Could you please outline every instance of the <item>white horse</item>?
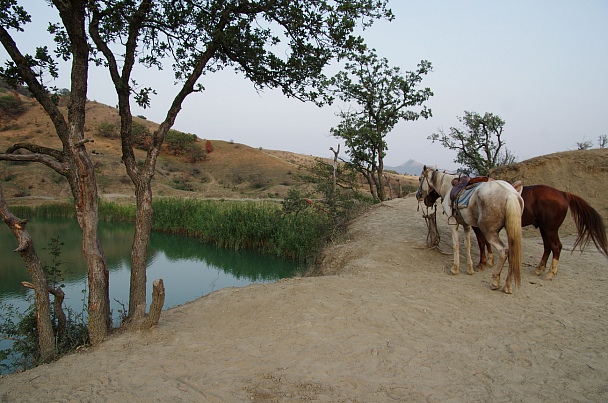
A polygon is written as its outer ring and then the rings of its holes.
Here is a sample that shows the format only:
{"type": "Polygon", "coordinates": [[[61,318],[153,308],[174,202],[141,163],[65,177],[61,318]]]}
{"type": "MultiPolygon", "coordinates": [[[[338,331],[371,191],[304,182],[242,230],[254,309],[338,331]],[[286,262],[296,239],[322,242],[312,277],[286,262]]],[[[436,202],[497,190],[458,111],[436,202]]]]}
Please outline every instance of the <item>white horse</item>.
{"type": "Polygon", "coordinates": [[[500,289],[500,275],[507,257],[509,261],[509,270],[503,291],[508,294],[512,293],[512,279],[518,287],[521,281],[522,234],[521,219],[524,203],[520,194],[510,183],[500,180],[479,183],[467,194],[468,204],[455,206],[453,216],[450,193],[453,187],[452,181],[459,176],[440,172],[436,169],[424,167],[419,180],[419,185],[416,196],[419,201],[426,197],[430,189],[434,189],[440,194],[444,211],[450,216],[448,220],[452,231],[454,262],[451,273],[455,275],[459,273],[459,249],[458,224],[462,225],[465,233],[465,245],[468,265],[467,274],[474,274],[470,250],[470,231],[472,226],[480,229],[486,239],[496,250],[500,258],[499,263],[492,276],[492,289],[500,289]],[[503,228],[507,228],[508,246],[501,240],[499,233],[503,228]]]}

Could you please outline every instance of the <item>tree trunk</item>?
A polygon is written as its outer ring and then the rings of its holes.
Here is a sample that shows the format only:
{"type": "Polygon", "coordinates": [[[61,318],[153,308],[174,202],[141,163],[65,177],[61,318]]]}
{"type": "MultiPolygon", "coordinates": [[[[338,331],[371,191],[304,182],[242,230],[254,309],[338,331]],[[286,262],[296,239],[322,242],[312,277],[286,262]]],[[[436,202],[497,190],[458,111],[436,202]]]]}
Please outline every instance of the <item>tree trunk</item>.
{"type": "Polygon", "coordinates": [[[388,191],[389,200],[393,199],[393,190],[389,175],[384,175],[384,179],[386,180],[388,191]]]}
{"type": "Polygon", "coordinates": [[[96,344],[104,340],[107,335],[111,325],[109,290],[109,273],[100,240],[97,233],[98,225],[98,195],[96,182],[93,170],[93,165],[83,147],[83,151],[76,158],[78,169],[74,169],[72,175],[73,179],[72,184],[77,220],[82,230],[82,250],[87,263],[89,292],[88,301],[88,323],[89,337],[92,344],[96,344]]]}
{"type": "Polygon", "coordinates": [[[440,240],[440,236],[437,228],[436,217],[436,209],[431,213],[429,213],[427,208],[427,213],[423,215],[423,219],[424,218],[428,229],[427,236],[427,245],[429,248],[438,247],[440,240]]]}
{"type": "Polygon", "coordinates": [[[383,184],[382,177],[378,175],[380,175],[379,171],[376,171],[371,173],[371,177],[376,191],[377,200],[380,201],[384,201],[385,199],[383,184]]]}
{"type": "MultiPolygon", "coordinates": [[[[53,308],[54,314],[57,319],[57,324],[56,339],[59,340],[63,337],[67,328],[67,318],[63,309],[63,302],[65,298],[65,294],[61,288],[53,288],[49,286],[48,289],[48,293],[54,296],[53,304],[53,308]]],[[[36,290],[34,284],[24,281],[21,283],[24,287],[36,290]]]]}
{"type": "Polygon", "coordinates": [[[86,141],[84,135],[86,101],[87,97],[89,46],[86,31],[86,2],[79,0],[67,4],[57,5],[67,30],[70,35],[73,58],[71,73],[71,95],[68,107],[69,139],[64,142],[64,151],[72,168],[70,172],[72,189],[78,221],[83,233],[82,249],[87,262],[89,287],[88,309],[89,319],[89,337],[92,344],[100,343],[107,335],[111,325],[109,290],[109,273],[98,233],[98,192],[93,164],[84,145],[86,141]]]}
{"type": "Polygon", "coordinates": [[[164,303],[165,297],[165,291],[164,284],[162,279],[156,279],[153,284],[153,291],[151,307],[148,315],[141,326],[141,329],[147,329],[158,324],[159,319],[161,314],[164,303]]]}
{"type": "Polygon", "coordinates": [[[146,270],[147,266],[146,261],[149,242],[152,225],[153,214],[152,201],[152,193],[150,180],[142,180],[136,186],[136,202],[137,206],[135,232],[131,253],[131,271],[130,284],[129,307],[129,317],[133,319],[143,318],[145,314],[146,304],[146,287],[147,277],[146,270]]]}
{"type": "Polygon", "coordinates": [[[386,200],[385,189],[384,190],[383,176],[384,172],[383,171],[383,166],[382,149],[383,148],[379,147],[378,152],[378,166],[376,174],[377,178],[378,194],[380,198],[381,202],[386,200]]]}
{"type": "Polygon", "coordinates": [[[370,192],[374,200],[375,201],[379,201],[378,195],[377,193],[377,189],[374,182],[372,178],[372,174],[369,172],[362,170],[360,170],[367,182],[370,190],[370,192]]]}
{"type": "Polygon", "coordinates": [[[44,363],[52,361],[56,355],[53,330],[50,314],[50,301],[48,293],[48,286],[42,263],[36,253],[33,242],[28,232],[24,227],[28,220],[23,220],[16,217],[11,213],[5,201],[2,190],[2,187],[0,183],[0,215],[9,228],[13,233],[18,242],[18,246],[14,251],[19,252],[31,276],[35,293],[35,304],[38,335],[38,342],[40,353],[40,360],[44,363]]]}

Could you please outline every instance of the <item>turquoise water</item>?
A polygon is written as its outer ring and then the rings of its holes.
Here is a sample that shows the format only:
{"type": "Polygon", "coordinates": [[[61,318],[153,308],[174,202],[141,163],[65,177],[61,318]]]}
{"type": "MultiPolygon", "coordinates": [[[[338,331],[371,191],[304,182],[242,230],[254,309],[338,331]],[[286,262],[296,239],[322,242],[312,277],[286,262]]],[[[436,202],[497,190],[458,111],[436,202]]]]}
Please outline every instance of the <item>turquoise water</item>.
{"type": "MultiPolygon", "coordinates": [[[[183,304],[225,287],[239,287],[254,283],[269,282],[292,276],[300,268],[296,262],[248,251],[236,251],[215,247],[187,237],[152,232],[148,253],[147,286],[147,303],[151,302],[152,284],[155,279],[162,278],[165,286],[165,309],[183,304]]],[[[48,245],[52,237],[58,237],[62,243],[60,257],[64,280],[65,304],[80,313],[87,301],[86,292],[87,269],[81,250],[81,232],[75,220],[57,219],[32,219],[26,227],[33,239],[37,254],[46,265],[52,265],[52,257],[49,253],[48,245]]],[[[111,308],[115,324],[119,321],[119,309],[128,308],[128,299],[130,276],[130,253],[133,235],[133,225],[100,222],[99,233],[110,272],[110,292],[111,308]]],[[[13,252],[17,245],[15,238],[6,225],[1,222],[0,229],[0,303],[11,304],[23,311],[29,304],[27,297],[33,293],[21,285],[21,281],[31,281],[29,274],[18,253],[13,252]]],[[[8,341],[0,341],[0,349],[8,348],[8,341]]]]}

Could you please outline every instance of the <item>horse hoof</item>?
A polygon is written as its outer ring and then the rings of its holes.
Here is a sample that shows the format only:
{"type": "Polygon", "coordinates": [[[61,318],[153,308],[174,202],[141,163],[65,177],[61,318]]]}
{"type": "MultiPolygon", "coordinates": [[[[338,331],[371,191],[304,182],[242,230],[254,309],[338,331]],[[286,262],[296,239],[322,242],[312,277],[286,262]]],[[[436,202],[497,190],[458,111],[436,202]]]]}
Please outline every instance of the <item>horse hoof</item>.
{"type": "Polygon", "coordinates": [[[545,275],[545,280],[550,281],[553,279],[554,275],[551,273],[547,273],[546,277],[545,275]]]}
{"type": "Polygon", "coordinates": [[[541,276],[544,271],[544,269],[543,269],[538,268],[534,271],[535,275],[540,276],[541,276]]]}
{"type": "Polygon", "coordinates": [[[492,284],[490,288],[492,289],[490,290],[497,290],[501,288],[499,287],[501,286],[497,285],[492,284]]]}

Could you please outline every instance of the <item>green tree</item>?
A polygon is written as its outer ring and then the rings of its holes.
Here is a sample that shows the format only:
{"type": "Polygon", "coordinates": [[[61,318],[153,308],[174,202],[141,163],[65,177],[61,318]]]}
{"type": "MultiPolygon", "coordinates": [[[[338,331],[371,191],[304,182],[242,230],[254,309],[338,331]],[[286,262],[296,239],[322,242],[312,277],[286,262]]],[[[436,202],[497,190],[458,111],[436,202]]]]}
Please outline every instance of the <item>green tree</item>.
{"type": "Polygon", "coordinates": [[[152,220],[152,199],[151,182],[160,148],[182,105],[188,95],[203,88],[197,81],[203,76],[228,67],[240,72],[258,88],[280,88],[284,94],[303,100],[324,101],[319,87],[326,81],[322,70],[334,58],[361,48],[363,39],[353,34],[357,21],[366,26],[376,18],[393,16],[385,7],[387,1],[353,0],[336,3],[328,1],[302,0],[296,8],[290,0],[244,2],[208,1],[160,1],[142,0],[137,7],[121,2],[109,2],[91,7],[90,37],[107,63],[117,93],[121,125],[123,159],[129,176],[135,185],[137,207],[136,226],[131,258],[131,281],[129,307],[129,317],[136,318],[143,316],[146,303],[145,286],[146,282],[145,267],[147,247],[152,220]],[[141,168],[136,164],[130,132],[132,120],[130,102],[131,95],[140,106],[149,106],[153,89],[144,87],[137,90],[132,77],[133,67],[138,59],[148,66],[161,66],[162,59],[167,57],[172,60],[176,80],[180,85],[164,120],[153,134],[145,163],[141,168]],[[121,66],[114,48],[117,41],[124,44],[121,66]]]}
{"type": "MultiPolygon", "coordinates": [[[[46,86],[44,81],[58,77],[57,63],[46,47],[38,47],[33,56],[22,53],[11,34],[23,31],[32,18],[17,0],[5,0],[0,11],[0,40],[10,59],[0,71],[0,75],[10,84],[17,86],[25,84],[48,115],[61,142],[61,149],[56,149],[33,143],[17,143],[0,155],[0,160],[15,161],[36,161],[44,164],[66,178],[70,186],[78,223],[83,232],[82,246],[88,269],[89,298],[88,303],[89,330],[91,343],[96,344],[105,338],[111,325],[109,291],[109,272],[97,230],[98,214],[98,192],[94,167],[85,144],[91,140],[84,137],[85,113],[89,61],[91,57],[90,46],[85,25],[88,1],[84,0],[61,1],[57,0],[50,2],[56,9],[65,28],[57,38],[63,40],[63,44],[69,43],[68,47],[59,45],[58,50],[63,52],[64,60],[71,60],[71,96],[68,103],[68,117],[62,114],[57,105],[58,96],[53,89],[46,86]],[[17,149],[30,152],[16,154],[17,149]]],[[[44,314],[38,310],[37,315],[44,314]]]]}
{"type": "Polygon", "coordinates": [[[506,148],[503,138],[503,130],[505,123],[499,116],[486,112],[482,117],[479,113],[465,111],[464,117],[457,117],[462,124],[462,128],[451,127],[449,133],[440,130],[427,138],[433,142],[438,141],[446,148],[457,151],[455,162],[464,165],[457,171],[473,175],[488,175],[490,170],[498,166],[511,164],[516,161],[516,157],[506,148]]]}
{"type": "Polygon", "coordinates": [[[146,256],[152,222],[152,181],[158,156],[167,133],[172,126],[187,96],[203,89],[198,80],[224,68],[232,68],[252,82],[256,88],[280,88],[285,95],[322,104],[326,99],[321,84],[327,81],[322,71],[332,60],[363,48],[363,38],[354,32],[367,27],[377,18],[393,18],[386,6],[387,0],[299,1],[296,6],[292,0],[227,1],[223,0],[151,0],[127,1],[52,0],[48,3],[58,11],[60,23],[48,27],[57,45],[54,51],[65,60],[71,60],[71,87],[67,121],[52,102],[51,92],[43,84],[39,71],[45,71],[53,77],[57,75],[56,63],[44,47],[33,57],[24,57],[8,31],[23,31],[31,17],[16,0],[5,0],[0,16],[0,39],[13,62],[0,73],[16,82],[27,84],[52,120],[63,145],[62,151],[31,144],[20,144],[17,148],[29,150],[30,154],[14,155],[14,148],[0,155],[0,159],[41,161],[69,179],[83,236],[83,247],[89,269],[89,332],[93,344],[105,338],[109,325],[108,269],[97,234],[98,197],[94,170],[85,146],[89,139],[84,139],[84,118],[89,62],[107,67],[118,98],[122,157],[128,175],[134,183],[137,207],[134,241],[132,246],[129,316],[134,319],[143,317],[146,305],[146,256]],[[165,59],[169,59],[175,75],[176,93],[164,119],[152,134],[144,164],[137,164],[132,133],[131,100],[144,107],[150,106],[154,88],[140,86],[132,76],[138,62],[146,67],[162,67],[165,59]]]}
{"type": "Polygon", "coordinates": [[[334,76],[330,82],[336,95],[343,101],[356,104],[357,106],[338,113],[342,120],[337,127],[330,129],[333,136],[344,140],[350,164],[366,178],[371,194],[376,201],[385,200],[385,194],[383,174],[384,168],[383,162],[388,148],[385,138],[400,120],[411,121],[432,116],[431,110],[423,104],[434,94],[429,88],[417,89],[425,75],[432,71],[431,63],[424,60],[419,63],[416,70],[402,75],[399,67],[390,67],[387,59],[378,57],[373,50],[368,52],[350,55],[351,61],[347,62],[343,71],[334,76]],[[418,111],[411,110],[415,107],[421,107],[418,111]]]}
{"type": "Polygon", "coordinates": [[[341,202],[349,198],[358,191],[360,185],[357,173],[351,165],[343,163],[332,165],[325,160],[320,158],[315,158],[313,162],[306,167],[306,172],[298,177],[304,182],[313,184],[315,188],[315,192],[322,196],[322,203],[330,210],[335,210],[341,202]]]}

